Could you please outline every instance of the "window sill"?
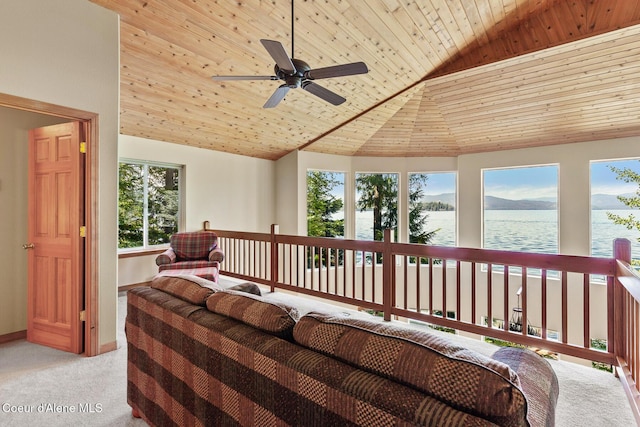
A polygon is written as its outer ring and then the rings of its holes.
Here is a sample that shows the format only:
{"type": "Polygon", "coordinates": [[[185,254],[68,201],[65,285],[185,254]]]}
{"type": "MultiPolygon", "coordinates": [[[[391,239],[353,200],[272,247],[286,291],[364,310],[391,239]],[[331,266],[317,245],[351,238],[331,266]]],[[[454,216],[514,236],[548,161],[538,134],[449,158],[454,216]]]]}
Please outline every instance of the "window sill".
{"type": "Polygon", "coordinates": [[[155,255],[159,254],[165,251],[168,247],[163,248],[149,249],[141,249],[131,250],[120,252],[118,252],[118,259],[144,256],[155,255]]]}

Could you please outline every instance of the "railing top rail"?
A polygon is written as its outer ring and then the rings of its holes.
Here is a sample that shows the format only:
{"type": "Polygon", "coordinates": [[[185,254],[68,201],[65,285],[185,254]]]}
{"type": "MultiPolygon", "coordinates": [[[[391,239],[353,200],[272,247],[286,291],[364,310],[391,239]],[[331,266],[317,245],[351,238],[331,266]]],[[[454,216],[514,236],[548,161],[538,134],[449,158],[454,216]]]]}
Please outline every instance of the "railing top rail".
{"type": "Polygon", "coordinates": [[[502,264],[532,268],[613,276],[615,272],[615,258],[604,258],[568,255],[519,252],[472,248],[435,246],[429,245],[421,245],[402,243],[392,243],[392,252],[397,255],[401,255],[462,261],[492,264],[502,264]]]}
{"type": "Polygon", "coordinates": [[[270,242],[271,238],[271,233],[265,233],[247,232],[235,231],[219,230],[207,229],[213,231],[217,234],[218,237],[239,239],[250,240],[270,242]]]}
{"type": "Polygon", "coordinates": [[[301,245],[308,246],[328,247],[338,249],[372,252],[382,252],[384,247],[384,242],[378,241],[355,240],[325,237],[314,237],[276,234],[275,239],[276,243],[283,244],[301,245]]]}
{"type": "Polygon", "coordinates": [[[628,263],[624,261],[617,260],[617,268],[618,266],[617,275],[617,279],[637,302],[640,302],[640,276],[636,270],[628,263]]]}

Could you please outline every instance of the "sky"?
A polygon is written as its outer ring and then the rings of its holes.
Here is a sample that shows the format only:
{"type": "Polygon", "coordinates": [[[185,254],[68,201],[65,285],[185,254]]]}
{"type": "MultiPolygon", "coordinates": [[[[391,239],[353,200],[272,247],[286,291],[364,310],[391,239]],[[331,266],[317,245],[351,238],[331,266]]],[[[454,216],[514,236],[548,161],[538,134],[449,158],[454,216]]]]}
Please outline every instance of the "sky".
{"type": "Polygon", "coordinates": [[[515,200],[526,199],[549,198],[557,198],[558,178],[558,166],[554,165],[542,166],[519,168],[488,169],[483,171],[484,195],[515,200]]]}
{"type": "Polygon", "coordinates": [[[592,194],[615,194],[632,193],[638,189],[638,184],[634,183],[627,183],[616,179],[616,174],[609,169],[608,165],[614,165],[619,168],[629,168],[636,172],[640,173],[640,160],[626,160],[622,161],[592,162],[591,167],[592,194]]]}
{"type": "MultiPolygon", "coordinates": [[[[485,193],[487,195],[515,200],[540,198],[557,197],[558,175],[558,169],[556,165],[547,166],[485,170],[483,174],[485,193]]],[[[617,174],[610,170],[609,166],[613,165],[619,168],[628,168],[640,173],[640,159],[629,160],[592,162],[590,167],[592,194],[607,194],[616,195],[635,192],[638,188],[638,183],[629,183],[616,179],[617,174]]]]}

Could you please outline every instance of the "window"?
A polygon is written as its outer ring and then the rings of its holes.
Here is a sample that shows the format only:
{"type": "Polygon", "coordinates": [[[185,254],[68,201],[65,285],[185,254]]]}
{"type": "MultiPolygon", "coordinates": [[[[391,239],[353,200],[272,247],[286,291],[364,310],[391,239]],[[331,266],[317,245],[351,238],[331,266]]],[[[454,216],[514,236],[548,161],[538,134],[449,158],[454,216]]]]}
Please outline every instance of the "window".
{"type": "Polygon", "coordinates": [[[613,241],[617,238],[626,238],[630,240],[632,247],[632,257],[638,258],[640,251],[640,229],[636,228],[633,221],[638,221],[638,206],[633,207],[633,199],[638,200],[640,189],[640,159],[624,159],[626,160],[604,161],[592,162],[590,166],[591,186],[591,256],[611,257],[613,253],[613,241]],[[627,221],[631,217],[631,222],[627,221]]]}
{"type": "Polygon", "coordinates": [[[344,237],[344,186],[345,174],[336,172],[314,171],[307,171],[307,235],[315,237],[344,237]]]}
{"type": "Polygon", "coordinates": [[[455,246],[456,238],[456,217],[455,213],[456,193],[456,173],[410,173],[408,177],[409,186],[408,191],[409,217],[408,225],[410,243],[426,243],[434,245],[455,246]]]}
{"type": "Polygon", "coordinates": [[[397,232],[398,198],[398,174],[390,173],[356,173],[356,239],[383,241],[383,234],[385,229],[390,228],[397,232]]]}
{"type": "Polygon", "coordinates": [[[557,205],[558,183],[558,167],[554,165],[515,168],[483,170],[484,201],[483,214],[483,248],[527,252],[558,253],[558,218],[557,205]]]}
{"type": "Polygon", "coordinates": [[[145,248],[169,243],[171,235],[179,230],[181,221],[181,183],[182,167],[175,165],[166,165],[132,161],[120,161],[119,166],[119,189],[118,210],[119,236],[118,249],[133,248],[145,248]]]}

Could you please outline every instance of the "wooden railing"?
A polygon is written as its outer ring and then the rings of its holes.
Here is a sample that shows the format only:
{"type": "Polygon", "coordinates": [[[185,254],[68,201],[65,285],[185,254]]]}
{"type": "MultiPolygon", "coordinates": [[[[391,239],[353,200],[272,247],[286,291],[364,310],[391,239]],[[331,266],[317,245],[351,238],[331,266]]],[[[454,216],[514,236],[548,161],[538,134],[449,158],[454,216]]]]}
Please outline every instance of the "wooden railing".
{"type": "Polygon", "coordinates": [[[399,318],[508,341],[553,352],[616,366],[638,418],[639,341],[639,324],[640,278],[630,265],[630,243],[623,238],[615,241],[614,257],[607,258],[530,253],[398,243],[391,242],[391,232],[387,230],[383,241],[365,241],[285,235],[278,234],[278,226],[273,226],[270,233],[251,233],[215,230],[226,259],[221,266],[221,274],[303,294],[378,312],[386,319],[399,318]],[[606,343],[606,351],[593,347],[596,342],[606,343]]]}
{"type": "Polygon", "coordinates": [[[616,369],[635,416],[637,424],[640,425],[640,277],[635,269],[631,267],[631,249],[630,242],[625,239],[620,239],[615,242],[614,256],[616,260],[616,278],[614,288],[614,309],[615,315],[613,319],[615,343],[616,369]]]}

